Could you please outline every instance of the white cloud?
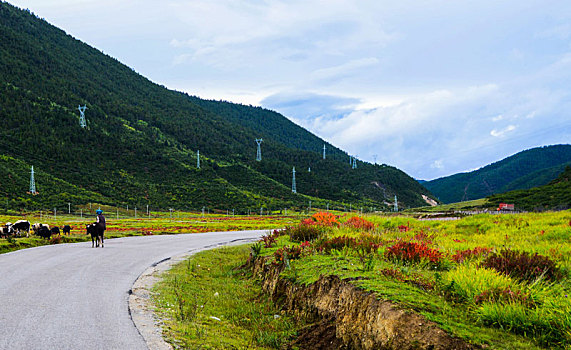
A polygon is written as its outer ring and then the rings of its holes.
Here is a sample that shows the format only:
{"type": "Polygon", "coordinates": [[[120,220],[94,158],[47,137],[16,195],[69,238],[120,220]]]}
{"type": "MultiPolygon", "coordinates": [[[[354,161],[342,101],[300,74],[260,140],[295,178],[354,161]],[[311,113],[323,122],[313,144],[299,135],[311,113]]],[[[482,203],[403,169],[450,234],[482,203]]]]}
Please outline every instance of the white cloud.
{"type": "Polygon", "coordinates": [[[159,2],[148,0],[53,0],[11,0],[13,4],[26,7],[79,38],[126,63],[142,74],[163,85],[207,98],[222,99],[274,108],[340,147],[369,161],[377,153],[378,160],[401,168],[417,178],[430,178],[479,167],[523,149],[543,144],[568,142],[571,133],[568,112],[571,108],[571,25],[571,2],[523,0],[460,2],[437,0],[418,1],[362,0],[289,0],[245,1],[223,0],[171,0],[159,2]]]}
{"type": "Polygon", "coordinates": [[[501,137],[505,136],[505,134],[516,129],[516,126],[514,125],[508,125],[507,127],[501,130],[494,129],[490,131],[490,135],[494,136],[495,137],[501,137]]]}

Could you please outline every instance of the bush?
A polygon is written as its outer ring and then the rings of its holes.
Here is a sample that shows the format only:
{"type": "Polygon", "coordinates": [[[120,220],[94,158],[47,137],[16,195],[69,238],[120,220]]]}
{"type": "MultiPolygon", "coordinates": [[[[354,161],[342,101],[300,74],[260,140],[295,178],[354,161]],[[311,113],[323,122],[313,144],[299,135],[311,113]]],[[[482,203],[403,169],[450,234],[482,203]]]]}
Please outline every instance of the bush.
{"type": "Polygon", "coordinates": [[[442,261],[442,253],[435,249],[430,248],[423,242],[419,243],[413,242],[401,241],[387,248],[385,255],[389,260],[398,261],[402,263],[413,263],[428,262],[435,266],[439,266],[442,261]]]}
{"type": "Polygon", "coordinates": [[[517,286],[512,279],[492,269],[480,268],[468,265],[460,265],[455,269],[448,272],[443,276],[441,289],[445,294],[455,300],[472,302],[477,301],[476,297],[484,298],[485,294],[491,291],[509,290],[514,290],[517,286]]]}
{"type": "Polygon", "coordinates": [[[274,260],[273,264],[277,266],[284,264],[287,264],[289,260],[293,260],[298,259],[301,257],[303,250],[302,246],[293,246],[289,247],[285,246],[274,252],[274,260]]]}
{"type": "Polygon", "coordinates": [[[562,276],[561,272],[557,267],[555,262],[548,257],[540,255],[537,253],[531,254],[527,252],[520,252],[516,250],[504,249],[497,253],[493,253],[486,258],[482,263],[483,267],[491,268],[503,274],[522,281],[531,282],[543,276],[546,280],[553,281],[559,280],[562,276]]]}
{"type": "Polygon", "coordinates": [[[357,244],[356,239],[352,237],[343,236],[340,236],[324,240],[318,243],[316,249],[320,252],[330,253],[332,249],[341,250],[345,247],[354,248],[357,244]]]}
{"type": "Polygon", "coordinates": [[[298,242],[310,241],[315,240],[322,236],[324,232],[323,228],[317,225],[309,225],[299,224],[301,225],[286,227],[284,233],[290,236],[291,241],[298,242]]]}
{"type": "Polygon", "coordinates": [[[312,215],[311,219],[317,223],[318,225],[327,226],[337,226],[340,224],[339,223],[336,216],[330,213],[326,212],[319,212],[317,213],[312,215]]]}
{"type": "Polygon", "coordinates": [[[355,216],[353,217],[352,217],[344,223],[344,226],[355,229],[364,230],[369,231],[374,229],[375,225],[371,222],[365,219],[355,216]]]}
{"type": "Polygon", "coordinates": [[[475,259],[476,258],[482,256],[486,256],[491,252],[491,248],[481,247],[476,247],[473,249],[461,250],[457,250],[454,255],[452,255],[451,259],[457,263],[461,263],[467,260],[475,259]]]}

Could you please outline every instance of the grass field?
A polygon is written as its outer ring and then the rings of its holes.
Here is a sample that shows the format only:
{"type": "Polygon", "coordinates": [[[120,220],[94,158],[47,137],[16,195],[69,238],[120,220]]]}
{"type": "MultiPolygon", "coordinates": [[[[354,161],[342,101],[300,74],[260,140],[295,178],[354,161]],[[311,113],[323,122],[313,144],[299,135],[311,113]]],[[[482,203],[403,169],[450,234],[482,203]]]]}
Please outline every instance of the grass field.
{"type": "Polygon", "coordinates": [[[267,297],[263,295],[259,286],[247,270],[237,269],[249,256],[249,246],[239,246],[201,252],[173,268],[154,289],[156,294],[155,301],[159,314],[165,323],[165,336],[176,348],[191,349],[257,349],[280,348],[295,334],[295,324],[289,317],[278,310],[267,297]]]}
{"type": "MultiPolygon", "coordinates": [[[[266,215],[238,216],[219,214],[206,214],[187,212],[151,212],[148,217],[145,212],[139,212],[136,218],[133,210],[127,212],[123,209],[118,215],[115,208],[103,207],[107,222],[106,239],[129,236],[167,234],[192,233],[223,231],[230,231],[280,228],[300,220],[298,215],[266,215]]],[[[27,220],[32,224],[38,222],[50,225],[50,227],[68,225],[72,227],[71,235],[56,237],[50,241],[32,235],[28,238],[24,237],[15,237],[11,239],[0,239],[0,253],[49,244],[77,242],[91,240],[86,234],[85,225],[95,221],[95,213],[90,213],[89,207],[80,215],[52,214],[54,213],[35,212],[18,215],[0,215],[0,223],[4,224],[8,222],[14,223],[18,220],[27,220]]]]}
{"type": "MultiPolygon", "coordinates": [[[[270,258],[268,263],[285,265],[283,276],[300,284],[308,284],[316,281],[320,275],[337,275],[342,278],[359,277],[353,283],[403,307],[414,311],[439,324],[443,329],[472,343],[495,349],[571,348],[571,285],[569,277],[571,269],[571,210],[553,213],[502,215],[476,215],[453,221],[422,221],[404,217],[367,216],[363,217],[337,216],[326,213],[318,214],[284,230],[265,236],[262,241],[251,247],[252,252],[270,258]]],[[[207,320],[194,319],[190,324],[171,315],[168,334],[176,342],[192,342],[197,336],[177,330],[181,327],[211,327],[216,325],[207,320]]],[[[196,282],[192,274],[186,273],[186,277],[177,277],[191,285],[196,282]]],[[[195,290],[193,295],[200,299],[200,291],[195,290]]],[[[248,297],[243,302],[256,300],[248,297]]],[[[204,345],[213,349],[217,345],[204,345]]],[[[231,298],[241,299],[240,294],[231,298]]]]}

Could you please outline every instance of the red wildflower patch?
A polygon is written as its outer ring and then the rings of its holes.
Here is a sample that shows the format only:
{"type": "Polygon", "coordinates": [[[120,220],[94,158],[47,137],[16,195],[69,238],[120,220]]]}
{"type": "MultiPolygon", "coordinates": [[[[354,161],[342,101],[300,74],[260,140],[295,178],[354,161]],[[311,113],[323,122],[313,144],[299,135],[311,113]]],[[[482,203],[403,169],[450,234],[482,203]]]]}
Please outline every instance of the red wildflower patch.
{"type": "Polygon", "coordinates": [[[413,242],[402,241],[392,246],[388,247],[385,253],[386,257],[390,260],[395,260],[404,263],[418,263],[424,261],[428,261],[432,264],[438,265],[441,263],[442,253],[436,249],[429,248],[424,242],[417,243],[413,242]]]}
{"type": "Polygon", "coordinates": [[[401,225],[399,226],[398,227],[399,231],[402,232],[406,232],[412,229],[409,226],[401,225]]]}
{"type": "Polygon", "coordinates": [[[473,249],[461,250],[457,250],[455,254],[453,256],[452,254],[452,259],[457,263],[461,263],[466,260],[470,259],[484,255],[488,255],[491,251],[491,248],[481,247],[476,247],[473,249]]]}
{"type": "Polygon", "coordinates": [[[375,229],[375,225],[371,222],[365,219],[355,216],[347,220],[344,225],[347,227],[363,230],[367,230],[367,231],[375,229]]]}
{"type": "Polygon", "coordinates": [[[339,223],[336,216],[330,213],[326,212],[319,212],[317,213],[312,215],[312,219],[320,225],[325,226],[337,226],[340,224],[339,223]]]}

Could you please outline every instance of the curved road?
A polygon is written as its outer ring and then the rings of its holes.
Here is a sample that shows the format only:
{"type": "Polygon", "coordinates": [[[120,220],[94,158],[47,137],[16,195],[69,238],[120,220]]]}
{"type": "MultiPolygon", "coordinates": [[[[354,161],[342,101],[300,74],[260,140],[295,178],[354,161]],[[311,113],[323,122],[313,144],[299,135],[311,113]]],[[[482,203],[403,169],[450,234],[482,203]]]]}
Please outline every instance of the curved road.
{"type": "Polygon", "coordinates": [[[225,232],[134,237],[105,240],[105,248],[91,248],[91,242],[38,247],[0,255],[0,349],[148,349],[130,317],[128,309],[129,290],[140,274],[151,265],[173,256],[205,249],[218,245],[258,238],[268,230],[225,232]]]}

